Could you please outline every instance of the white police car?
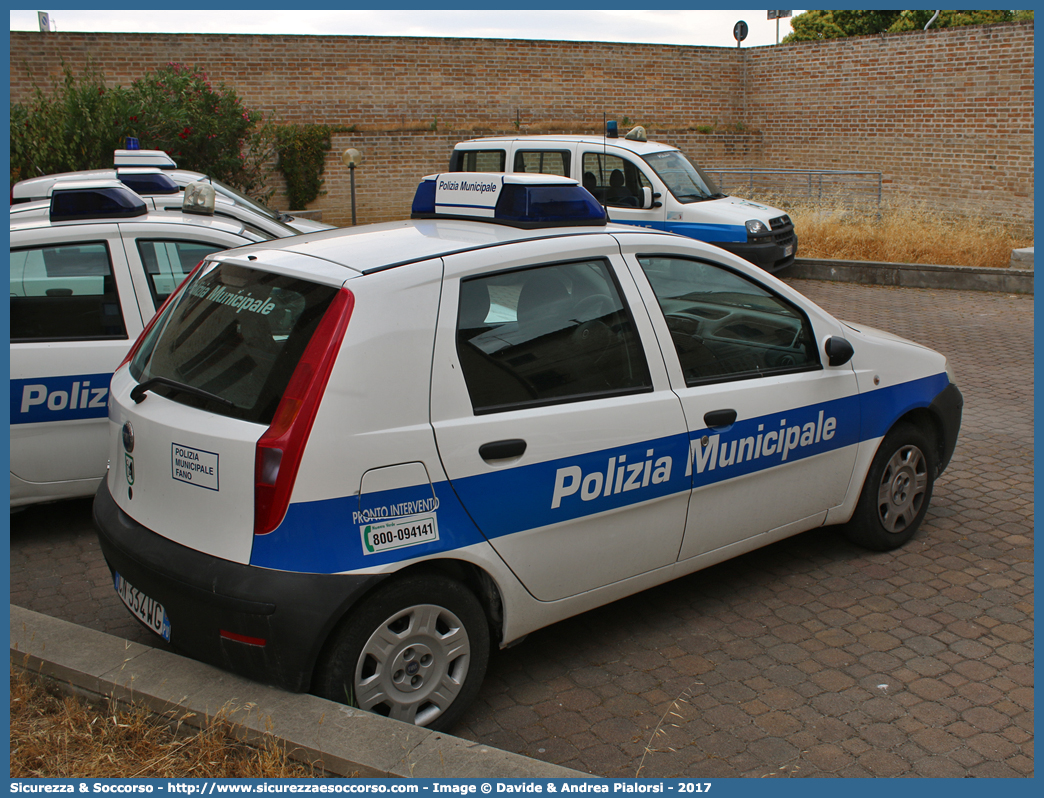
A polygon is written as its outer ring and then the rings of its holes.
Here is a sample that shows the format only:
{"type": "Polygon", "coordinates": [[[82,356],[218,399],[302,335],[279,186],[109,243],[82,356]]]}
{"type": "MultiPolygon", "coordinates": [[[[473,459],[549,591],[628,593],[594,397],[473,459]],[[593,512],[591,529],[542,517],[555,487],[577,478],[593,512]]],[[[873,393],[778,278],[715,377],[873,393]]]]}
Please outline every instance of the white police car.
{"type": "Polygon", "coordinates": [[[688,160],[680,150],[665,143],[648,141],[644,127],[634,127],[623,139],[618,136],[616,122],[609,121],[606,137],[558,135],[488,137],[456,143],[449,164],[450,171],[478,171],[557,174],[577,179],[605,206],[612,221],[673,232],[717,245],[773,273],[794,263],[798,242],[793,223],[784,211],[764,204],[723,194],[709,175],[688,160]]]}
{"type": "Polygon", "coordinates": [[[272,234],[234,218],[215,218],[213,190],[200,184],[186,192],[194,211],[156,209],[154,199],[139,196],[118,180],[57,181],[48,201],[14,205],[10,213],[10,380],[11,400],[10,501],[12,507],[58,499],[93,495],[106,471],[108,380],[145,324],[187,273],[209,253],[270,238],[272,234]]]}
{"type": "MultiPolygon", "coordinates": [[[[179,185],[170,174],[155,167],[119,167],[114,170],[103,170],[87,173],[64,173],[36,179],[32,194],[45,189],[48,199],[58,184],[84,180],[83,174],[89,174],[91,179],[117,179],[146,200],[150,208],[179,212],[183,210],[186,190],[190,193],[192,199],[206,194],[208,205],[206,212],[210,215],[232,219],[243,223],[247,229],[255,231],[263,238],[281,238],[299,234],[303,231],[295,228],[275,217],[271,211],[236,201],[214,190],[202,191],[201,186],[212,185],[208,180],[202,180],[179,185]]],[[[12,212],[18,212],[27,208],[21,203],[12,205],[12,212]]],[[[304,232],[313,232],[317,229],[333,229],[328,224],[318,228],[310,228],[304,232]]],[[[29,201],[30,207],[39,207],[39,203],[29,201]]]]}
{"type": "MultiPolygon", "coordinates": [[[[142,175],[160,171],[181,190],[187,186],[201,181],[212,185],[218,196],[238,208],[246,209],[254,214],[253,223],[269,227],[273,224],[290,227],[296,233],[333,229],[331,225],[273,210],[226,184],[202,173],[177,168],[176,162],[162,150],[114,150],[114,168],[55,174],[24,179],[11,188],[10,199],[12,205],[47,199],[55,182],[70,179],[91,179],[114,178],[121,179],[141,195],[165,193],[157,188],[164,184],[142,175]]],[[[287,234],[268,229],[277,238],[287,234]]],[[[218,204],[218,214],[223,204],[218,204]]]]}
{"type": "Polygon", "coordinates": [[[212,254],[149,325],[111,381],[109,474],[95,498],[95,523],[121,599],[141,621],[191,656],[272,684],[316,694],[431,728],[450,727],[477,692],[492,643],[506,646],[538,628],[813,527],[843,523],[850,538],[878,550],[899,546],[913,536],[928,508],[934,480],[952,456],[963,402],[942,355],[882,332],[841,323],[780,281],[723,250],[681,236],[607,224],[603,208],[576,181],[548,176],[456,173],[426,178],[418,188],[410,221],[330,231],[212,254]]]}

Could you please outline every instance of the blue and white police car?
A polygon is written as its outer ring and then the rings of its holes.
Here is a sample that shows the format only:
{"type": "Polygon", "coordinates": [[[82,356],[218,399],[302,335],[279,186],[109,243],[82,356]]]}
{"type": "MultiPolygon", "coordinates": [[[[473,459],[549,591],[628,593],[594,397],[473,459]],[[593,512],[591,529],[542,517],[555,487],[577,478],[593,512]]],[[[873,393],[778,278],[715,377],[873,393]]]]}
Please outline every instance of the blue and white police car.
{"type": "Polygon", "coordinates": [[[450,171],[477,171],[556,174],[576,178],[604,205],[611,221],[673,232],[717,245],[772,273],[793,264],[799,245],[792,220],[784,211],[761,203],[724,194],[709,175],[674,146],[648,140],[644,127],[635,127],[622,138],[618,135],[615,121],[607,123],[606,136],[549,135],[488,137],[456,143],[449,164],[450,171]]]}
{"type": "Polygon", "coordinates": [[[814,527],[836,523],[853,541],[875,549],[894,549],[914,536],[929,506],[934,482],[952,457],[963,401],[944,356],[888,334],[840,322],[779,280],[728,252],[682,236],[607,223],[603,207],[573,179],[539,175],[449,173],[423,179],[409,220],[306,235],[209,255],[148,326],[112,379],[108,476],[95,497],[94,520],[120,596],[138,619],[190,656],[265,682],[319,695],[430,728],[451,727],[480,686],[492,645],[507,646],[536,629],[814,527]]]}
{"type": "Polygon", "coordinates": [[[10,500],[12,508],[39,502],[93,495],[106,471],[108,380],[145,324],[175,287],[209,253],[269,239],[273,234],[248,221],[214,215],[214,190],[200,183],[181,194],[174,209],[157,209],[155,197],[144,198],[116,179],[63,180],[53,183],[48,201],[15,204],[10,210],[10,500]]]}

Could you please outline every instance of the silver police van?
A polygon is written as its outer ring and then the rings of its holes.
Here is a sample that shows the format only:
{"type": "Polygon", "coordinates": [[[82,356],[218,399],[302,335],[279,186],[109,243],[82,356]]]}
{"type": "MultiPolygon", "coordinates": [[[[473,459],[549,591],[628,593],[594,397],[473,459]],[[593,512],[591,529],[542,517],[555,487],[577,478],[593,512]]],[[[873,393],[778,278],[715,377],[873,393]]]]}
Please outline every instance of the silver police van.
{"type": "Polygon", "coordinates": [[[779,280],[724,250],[681,236],[608,223],[603,206],[573,179],[542,175],[451,173],[424,178],[415,195],[412,220],[310,234],[209,255],[144,331],[111,382],[108,476],[95,498],[94,516],[117,593],[139,620],[187,655],[288,690],[308,691],[410,723],[450,728],[479,689],[492,646],[508,646],[536,629],[812,528],[833,525],[862,546],[891,550],[915,536],[929,506],[934,482],[952,457],[963,401],[944,355],[885,333],[840,322],[779,280]]]}

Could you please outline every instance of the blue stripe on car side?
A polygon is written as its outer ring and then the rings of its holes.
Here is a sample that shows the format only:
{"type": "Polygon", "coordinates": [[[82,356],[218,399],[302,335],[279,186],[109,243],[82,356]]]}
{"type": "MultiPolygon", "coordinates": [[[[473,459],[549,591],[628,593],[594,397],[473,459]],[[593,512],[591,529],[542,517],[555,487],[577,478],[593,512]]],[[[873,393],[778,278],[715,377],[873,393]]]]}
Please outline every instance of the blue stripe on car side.
{"type": "Polygon", "coordinates": [[[726,429],[706,429],[458,479],[382,492],[361,497],[357,495],[292,504],[279,528],[255,539],[250,564],[279,570],[327,573],[357,570],[445,552],[495,538],[661,498],[884,436],[898,417],[914,408],[927,407],[949,382],[945,373],[870,392],[738,422],[726,429]],[[434,491],[439,540],[383,552],[365,553],[360,532],[370,518],[388,518],[431,499],[434,491]]]}

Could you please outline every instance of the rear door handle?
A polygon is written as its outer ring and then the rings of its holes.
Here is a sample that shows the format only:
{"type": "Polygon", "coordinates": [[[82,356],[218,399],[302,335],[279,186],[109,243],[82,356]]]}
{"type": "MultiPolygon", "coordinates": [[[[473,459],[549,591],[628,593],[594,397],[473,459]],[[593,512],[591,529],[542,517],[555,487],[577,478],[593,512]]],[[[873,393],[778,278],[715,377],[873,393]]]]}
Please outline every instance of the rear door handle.
{"type": "Polygon", "coordinates": [[[504,440],[486,443],[479,447],[479,453],[483,460],[488,461],[522,457],[527,447],[526,441],[519,439],[508,439],[504,440]]]}
{"type": "Polygon", "coordinates": [[[735,422],[737,417],[737,412],[731,408],[707,412],[703,418],[707,426],[711,428],[725,427],[729,426],[735,422]]]}

